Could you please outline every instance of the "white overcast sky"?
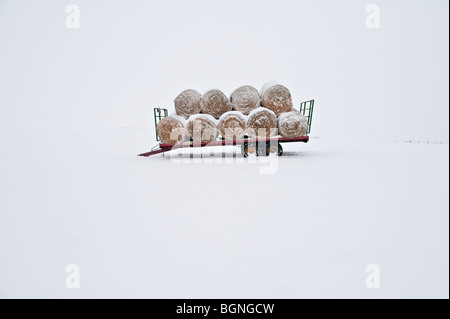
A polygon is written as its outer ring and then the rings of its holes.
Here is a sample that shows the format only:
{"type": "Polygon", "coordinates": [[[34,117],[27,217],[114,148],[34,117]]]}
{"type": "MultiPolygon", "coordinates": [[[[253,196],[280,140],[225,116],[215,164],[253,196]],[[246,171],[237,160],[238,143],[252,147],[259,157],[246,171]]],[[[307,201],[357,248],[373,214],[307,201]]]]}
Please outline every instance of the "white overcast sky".
{"type": "Polygon", "coordinates": [[[152,107],[173,108],[173,100],[182,89],[193,88],[203,92],[210,88],[219,88],[228,94],[238,86],[248,84],[260,89],[266,81],[277,80],[290,88],[296,105],[307,99],[316,98],[316,111],[313,126],[313,136],[347,136],[376,139],[416,139],[448,142],[449,128],[449,100],[448,96],[449,74],[449,0],[365,1],[360,0],[260,1],[231,0],[223,1],[88,1],[82,0],[62,1],[56,0],[24,1],[0,0],[0,131],[9,134],[22,131],[52,131],[120,127],[148,127],[152,125],[152,107]],[[65,24],[67,14],[64,9],[72,2],[80,6],[80,29],[68,29],[65,24]],[[371,3],[379,4],[381,29],[366,28],[366,6],[371,3]]]}

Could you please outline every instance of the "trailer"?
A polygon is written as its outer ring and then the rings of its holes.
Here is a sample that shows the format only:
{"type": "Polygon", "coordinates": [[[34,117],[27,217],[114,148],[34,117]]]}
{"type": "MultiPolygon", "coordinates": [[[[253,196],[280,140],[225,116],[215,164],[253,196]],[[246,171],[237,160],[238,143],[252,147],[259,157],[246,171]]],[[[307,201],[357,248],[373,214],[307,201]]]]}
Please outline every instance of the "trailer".
{"type": "Polygon", "coordinates": [[[153,155],[160,154],[164,155],[164,153],[173,150],[185,148],[213,147],[216,146],[240,146],[242,157],[254,156],[267,156],[272,155],[282,156],[283,152],[282,143],[302,142],[306,144],[309,140],[309,134],[311,130],[312,119],[314,107],[314,100],[310,100],[301,103],[299,111],[307,118],[308,124],[307,135],[299,137],[289,138],[279,136],[262,139],[249,138],[248,136],[238,140],[226,140],[222,138],[214,141],[202,143],[190,141],[171,144],[161,143],[158,135],[156,131],[156,126],[162,118],[168,116],[168,109],[154,108],[154,119],[157,144],[148,152],[137,155],[139,156],[148,157],[153,155]]]}

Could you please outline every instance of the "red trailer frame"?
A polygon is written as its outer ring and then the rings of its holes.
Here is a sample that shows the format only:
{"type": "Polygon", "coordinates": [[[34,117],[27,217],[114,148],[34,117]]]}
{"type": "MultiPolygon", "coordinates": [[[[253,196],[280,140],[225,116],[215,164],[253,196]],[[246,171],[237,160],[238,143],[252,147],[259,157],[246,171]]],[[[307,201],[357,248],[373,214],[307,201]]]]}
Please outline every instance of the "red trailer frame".
{"type": "Polygon", "coordinates": [[[241,145],[243,157],[246,157],[255,153],[258,154],[258,145],[266,145],[265,150],[266,154],[275,153],[280,156],[282,155],[282,150],[281,143],[296,142],[302,142],[307,143],[309,140],[309,136],[304,136],[302,137],[289,138],[281,137],[274,137],[266,139],[249,139],[247,138],[239,140],[219,140],[206,143],[190,142],[185,142],[174,144],[166,144],[162,143],[157,145],[152,151],[140,154],[138,156],[148,157],[157,154],[162,153],[181,148],[192,148],[216,146],[232,146],[241,145]]]}
{"type": "MultiPolygon", "coordinates": [[[[245,157],[255,154],[256,155],[266,155],[275,154],[279,156],[283,155],[283,149],[280,143],[299,142],[307,143],[309,140],[309,136],[307,135],[306,136],[290,138],[282,137],[273,137],[265,139],[257,139],[245,137],[245,138],[237,140],[218,140],[210,142],[201,143],[192,141],[188,142],[183,142],[172,144],[159,143],[153,147],[150,152],[139,154],[138,156],[148,157],[155,154],[164,153],[173,150],[183,148],[194,148],[203,147],[240,145],[242,154],[245,157]]],[[[300,113],[307,117],[308,123],[308,127],[307,134],[310,133],[311,127],[314,104],[314,100],[309,100],[311,101],[302,102],[300,106],[300,113]]],[[[167,109],[154,108],[155,126],[155,132],[158,122],[168,114],[167,109]]],[[[156,138],[159,142],[159,138],[156,132],[156,138]]]]}

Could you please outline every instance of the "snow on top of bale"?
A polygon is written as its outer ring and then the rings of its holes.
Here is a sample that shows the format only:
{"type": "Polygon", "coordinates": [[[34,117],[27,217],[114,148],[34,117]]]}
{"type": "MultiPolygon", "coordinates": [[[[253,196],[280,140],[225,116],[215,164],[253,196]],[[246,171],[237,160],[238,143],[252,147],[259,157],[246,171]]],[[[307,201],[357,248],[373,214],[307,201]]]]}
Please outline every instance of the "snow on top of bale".
{"type": "Polygon", "coordinates": [[[308,121],[306,117],[297,111],[291,111],[289,112],[285,112],[281,114],[278,119],[278,129],[280,134],[284,137],[298,137],[307,135],[308,125],[308,121]]]}
{"type": "Polygon", "coordinates": [[[168,116],[164,118],[158,123],[156,128],[158,135],[163,143],[174,144],[180,142],[186,137],[185,121],[184,119],[180,119],[180,117],[175,115],[176,116],[168,116]]]}
{"type": "Polygon", "coordinates": [[[232,111],[232,105],[230,101],[226,95],[220,90],[211,90],[204,93],[200,101],[201,109],[202,113],[211,115],[217,119],[219,119],[222,114],[228,111],[232,111]]]}
{"type": "Polygon", "coordinates": [[[225,117],[234,116],[240,118],[246,122],[248,118],[248,116],[244,115],[242,112],[238,111],[229,111],[225,113],[219,118],[219,122],[225,117]]]}
{"type": "Polygon", "coordinates": [[[187,119],[190,115],[198,113],[201,111],[201,107],[200,103],[202,95],[197,91],[192,89],[188,89],[181,92],[174,100],[175,109],[177,114],[186,118],[187,119]]]}
{"type": "Polygon", "coordinates": [[[172,113],[167,116],[175,119],[179,121],[185,126],[187,123],[187,122],[186,118],[175,113],[172,113]]]}
{"type": "Polygon", "coordinates": [[[247,124],[247,131],[249,136],[257,138],[266,138],[275,135],[277,131],[277,120],[276,116],[274,112],[265,108],[261,107],[254,110],[249,114],[247,124]]]}
{"type": "Polygon", "coordinates": [[[244,136],[246,131],[246,127],[247,117],[240,112],[235,111],[231,111],[222,115],[219,121],[218,128],[221,136],[228,140],[240,139],[244,136]]]}
{"type": "Polygon", "coordinates": [[[268,112],[272,114],[272,115],[276,117],[276,115],[272,110],[262,107],[258,107],[260,108],[257,108],[253,110],[249,113],[248,118],[252,117],[255,114],[262,112],[268,112]]]}
{"type": "Polygon", "coordinates": [[[240,111],[244,114],[249,114],[250,111],[260,106],[261,102],[261,97],[259,91],[253,87],[248,85],[237,88],[231,95],[230,100],[232,104],[234,110],[240,111]]]}
{"type": "Polygon", "coordinates": [[[282,85],[278,84],[267,88],[262,97],[261,105],[275,112],[277,116],[284,112],[290,111],[293,107],[292,98],[289,89],[282,85]]]}
{"type": "Polygon", "coordinates": [[[213,117],[212,115],[208,114],[193,114],[195,115],[191,115],[187,121],[188,122],[192,121],[199,118],[205,118],[213,122],[213,123],[217,125],[218,124],[218,120],[213,117]]]}
{"type": "Polygon", "coordinates": [[[281,84],[277,81],[273,80],[272,81],[266,82],[262,87],[260,91],[261,98],[263,97],[265,92],[271,87],[277,85],[281,84]]]}
{"type": "Polygon", "coordinates": [[[210,115],[206,114],[198,114],[196,115],[192,115],[189,119],[187,126],[187,130],[190,137],[196,142],[209,142],[214,140],[218,137],[217,120],[210,115]]]}

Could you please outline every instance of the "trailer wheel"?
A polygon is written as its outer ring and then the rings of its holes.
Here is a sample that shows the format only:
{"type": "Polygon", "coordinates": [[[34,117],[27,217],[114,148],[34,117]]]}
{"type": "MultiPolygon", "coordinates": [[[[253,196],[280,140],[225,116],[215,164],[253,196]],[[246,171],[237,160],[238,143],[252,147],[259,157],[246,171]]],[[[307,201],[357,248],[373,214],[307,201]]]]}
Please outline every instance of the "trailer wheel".
{"type": "Polygon", "coordinates": [[[257,149],[255,145],[244,143],[246,144],[242,144],[242,149],[241,147],[242,155],[245,158],[249,156],[252,156],[257,155],[257,149]]]}
{"type": "Polygon", "coordinates": [[[246,146],[247,148],[247,143],[243,143],[245,144],[241,144],[241,153],[242,157],[246,158],[247,157],[246,146]]]}
{"type": "Polygon", "coordinates": [[[266,148],[267,156],[275,154],[277,156],[282,156],[283,152],[283,148],[282,148],[281,144],[272,145],[269,143],[268,143],[266,148]]]}

